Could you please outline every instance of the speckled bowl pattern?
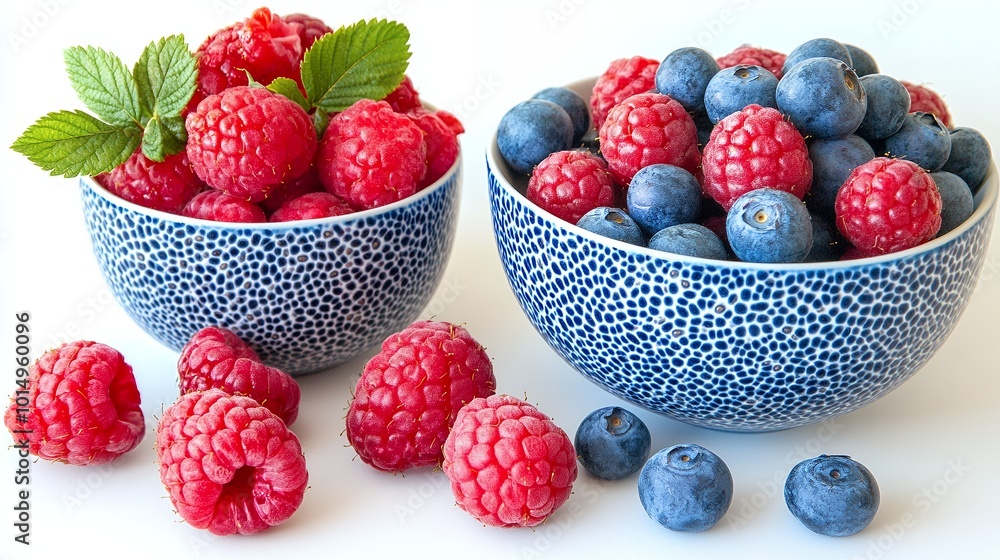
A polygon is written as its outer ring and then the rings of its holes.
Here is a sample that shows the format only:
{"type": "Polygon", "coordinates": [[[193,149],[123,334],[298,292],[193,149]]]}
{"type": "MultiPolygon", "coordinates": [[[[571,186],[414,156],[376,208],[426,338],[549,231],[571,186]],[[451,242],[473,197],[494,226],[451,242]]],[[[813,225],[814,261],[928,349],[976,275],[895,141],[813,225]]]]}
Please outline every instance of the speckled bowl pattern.
{"type": "Polygon", "coordinates": [[[770,265],[709,260],[669,254],[604,238],[560,220],[528,201],[523,195],[526,181],[511,174],[493,141],[487,152],[489,191],[496,243],[509,283],[527,317],[552,348],[585,377],[628,401],[693,425],[726,430],[752,432],[785,429],[829,419],[871,403],[899,386],[926,363],[951,333],[977,284],[992,230],[998,187],[995,165],[978,195],[975,214],[964,224],[943,237],[913,249],[877,258],[840,262],[770,265]]]}
{"type": "Polygon", "coordinates": [[[191,219],[142,208],[113,196],[88,177],[80,180],[85,218],[98,264],[116,300],[142,329],[170,348],[178,351],[196,331],[211,324],[233,329],[256,350],[264,362],[296,375],[331,368],[348,360],[416,319],[436,290],[447,264],[454,238],[460,197],[461,157],[441,180],[412,197],[388,206],[340,217],[271,224],[224,224],[191,219]]]}

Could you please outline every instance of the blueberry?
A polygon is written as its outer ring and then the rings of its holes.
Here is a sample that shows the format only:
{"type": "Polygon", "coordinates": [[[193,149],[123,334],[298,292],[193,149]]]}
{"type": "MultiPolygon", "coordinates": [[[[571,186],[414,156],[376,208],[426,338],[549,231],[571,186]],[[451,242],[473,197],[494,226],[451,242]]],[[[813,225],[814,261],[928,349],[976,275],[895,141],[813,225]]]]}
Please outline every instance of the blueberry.
{"type": "Polygon", "coordinates": [[[859,47],[845,43],[843,45],[848,51],[851,58],[852,66],[858,76],[861,77],[868,75],[877,74],[879,71],[878,65],[870,53],[859,47]]]}
{"type": "Polygon", "coordinates": [[[771,72],[754,65],[739,65],[721,70],[709,81],[705,93],[705,107],[709,118],[716,123],[730,114],[740,111],[748,105],[755,104],[765,107],[777,108],[775,96],[778,80],[771,72]]]}
{"type": "Polygon", "coordinates": [[[911,100],[908,92],[901,82],[889,76],[881,74],[872,74],[859,78],[867,98],[867,107],[865,115],[856,132],[860,136],[867,140],[887,138],[899,130],[905,117],[909,113],[911,100]]]}
{"type": "Polygon", "coordinates": [[[704,100],[706,87],[710,80],[720,69],[714,57],[704,49],[693,47],[685,47],[673,51],[662,61],[657,70],[655,77],[656,89],[661,93],[669,96],[677,101],[689,112],[698,112],[704,110],[704,100]]]}
{"type": "Polygon", "coordinates": [[[808,59],[791,68],[778,83],[776,91],[776,100],[779,110],[786,115],[803,136],[830,138],[842,137],[854,133],[864,119],[867,105],[865,92],[857,76],[847,63],[833,58],[821,57],[808,59]]]}
{"type": "Polygon", "coordinates": [[[531,98],[549,101],[558,105],[564,109],[570,117],[573,125],[573,145],[578,145],[584,136],[591,129],[591,120],[589,111],[586,101],[573,91],[563,87],[552,87],[541,90],[531,98]]]}
{"type": "Polygon", "coordinates": [[[869,143],[854,134],[842,138],[832,139],[811,139],[808,145],[809,157],[813,165],[813,181],[808,194],[808,203],[811,209],[831,221],[835,215],[834,205],[836,196],[840,188],[857,166],[874,159],[875,153],[869,143]]]}
{"type": "Polygon", "coordinates": [[[696,178],[689,172],[677,166],[666,164],[654,164],[641,168],[634,176],[627,192],[627,211],[647,236],[672,225],[696,221],[700,213],[702,197],[702,189],[696,178]]]}
{"type": "Polygon", "coordinates": [[[705,146],[708,142],[715,125],[708,115],[705,111],[700,111],[692,115],[696,128],[699,151],[703,150],[705,146]]]}
{"type": "Polygon", "coordinates": [[[990,146],[985,137],[977,130],[965,127],[954,128],[950,133],[951,139],[951,151],[949,157],[942,170],[953,173],[961,177],[974,193],[978,192],[988,172],[992,156],[990,146]]]}
{"type": "Polygon", "coordinates": [[[729,468],[716,454],[696,444],[681,444],[659,451],[648,460],[641,470],[638,485],[640,500],[649,517],[671,530],[691,532],[704,531],[715,525],[725,514],[731,503],[733,491],[733,481],[729,468]]]}
{"type": "Polygon", "coordinates": [[[639,471],[649,456],[651,444],[651,435],[643,421],[631,412],[619,407],[605,407],[592,412],[580,423],[575,438],[575,446],[579,460],[585,469],[596,477],[607,480],[619,480],[639,471]]]}
{"type": "Polygon", "coordinates": [[[950,133],[937,116],[931,113],[915,112],[906,116],[899,131],[885,139],[885,150],[890,156],[911,161],[928,171],[939,171],[949,159],[951,148],[951,140],[950,133]]]}
{"type": "Polygon", "coordinates": [[[570,149],[573,143],[573,124],[567,112],[559,106],[549,101],[535,99],[522,102],[516,105],[503,116],[498,126],[497,137],[498,147],[505,161],[517,172],[528,175],[538,163],[554,152],[570,149]]]}
{"type": "Polygon", "coordinates": [[[692,223],[685,223],[671,226],[660,230],[651,237],[648,244],[649,248],[676,254],[709,259],[728,260],[728,255],[724,244],[715,233],[703,225],[692,223]]]}
{"type": "Polygon", "coordinates": [[[638,224],[625,212],[619,208],[599,207],[588,212],[582,216],[576,225],[591,232],[613,239],[640,246],[646,246],[646,240],[638,224]]]}
{"type": "Polygon", "coordinates": [[[811,221],[813,229],[813,243],[809,253],[806,258],[806,262],[820,262],[835,261],[839,259],[842,252],[843,247],[838,236],[833,227],[823,216],[811,212],[811,221]]]}
{"type": "Polygon", "coordinates": [[[820,534],[830,536],[847,536],[857,533],[870,524],[878,509],[880,498],[878,486],[870,471],[862,465],[846,456],[820,456],[802,461],[794,466],[787,477],[784,488],[785,501],[791,513],[809,529],[820,534]]]}
{"type": "Polygon", "coordinates": [[[824,57],[833,58],[842,61],[848,65],[848,67],[852,67],[853,63],[849,49],[843,44],[833,39],[825,38],[816,38],[808,41],[798,46],[788,54],[782,68],[782,75],[785,76],[794,66],[803,61],[811,58],[824,57]]]}
{"type": "Polygon", "coordinates": [[[973,214],[974,202],[973,194],[964,180],[957,175],[946,171],[939,171],[930,174],[938,188],[942,200],[941,225],[937,235],[939,237],[949,232],[961,224],[973,214]]]}
{"type": "Polygon", "coordinates": [[[726,226],[727,236],[731,247],[739,259],[746,262],[783,263],[802,262],[810,252],[813,243],[811,218],[805,204],[793,195],[781,190],[762,188],[745,193],[737,199],[727,214],[726,226]]]}

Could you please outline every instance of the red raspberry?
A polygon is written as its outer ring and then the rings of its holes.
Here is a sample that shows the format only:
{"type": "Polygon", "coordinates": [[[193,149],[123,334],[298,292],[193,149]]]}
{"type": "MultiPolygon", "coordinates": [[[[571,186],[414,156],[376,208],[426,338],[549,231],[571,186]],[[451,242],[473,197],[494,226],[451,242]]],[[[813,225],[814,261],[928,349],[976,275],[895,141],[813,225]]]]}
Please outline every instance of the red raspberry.
{"type": "MultiPolygon", "coordinates": [[[[259,361],[259,357],[253,349],[248,345],[234,332],[223,327],[215,326],[210,326],[201,329],[191,336],[186,345],[181,349],[177,366],[182,378],[183,384],[184,371],[200,377],[209,377],[212,370],[222,362],[239,358],[244,358],[259,361]]],[[[182,394],[199,388],[193,387],[187,388],[182,384],[181,388],[182,394]]]]}
{"type": "Polygon", "coordinates": [[[303,195],[287,202],[271,215],[270,222],[284,222],[331,217],[349,214],[355,211],[342,199],[328,192],[316,192],[303,195]]]}
{"type": "Polygon", "coordinates": [[[908,249],[934,238],[940,228],[942,201],[933,177],[916,164],[906,160],[878,157],[855,168],[838,192],[835,202],[836,223],[841,234],[856,247],[861,255],[884,254],[908,249]]]}
{"type": "Polygon", "coordinates": [[[403,199],[415,193],[427,170],[426,159],[427,150],[423,131],[410,119],[393,111],[387,102],[362,99],[331,119],[320,146],[316,163],[320,179],[326,190],[342,198],[355,209],[362,210],[383,206],[403,199]]]}
{"type": "Polygon", "coordinates": [[[803,200],[812,180],[812,165],[804,139],[794,126],[775,109],[752,104],[738,112],[730,115],[718,122],[703,150],[704,191],[727,211],[741,195],[758,188],[768,188],[784,190],[803,200]]]}
{"type": "Polygon", "coordinates": [[[244,199],[230,195],[224,192],[212,189],[201,193],[192,198],[182,210],[181,215],[188,217],[213,221],[239,223],[258,223],[267,221],[265,214],[260,207],[244,199]]]}
{"type": "Polygon", "coordinates": [[[465,132],[465,128],[457,117],[453,114],[447,111],[441,110],[437,110],[434,114],[448,126],[456,136],[465,132]]]}
{"type": "Polygon", "coordinates": [[[530,527],[540,524],[569,498],[577,472],[576,454],[572,442],[565,432],[532,405],[507,395],[495,395],[485,398],[477,398],[460,410],[445,444],[443,469],[450,481],[458,506],[486,525],[504,527],[521,526],[530,527]]]}
{"type": "Polygon", "coordinates": [[[44,459],[76,465],[102,464],[115,460],[138,445],[145,433],[145,422],[140,406],[140,396],[132,370],[119,352],[106,345],[89,341],[65,343],[46,352],[28,370],[26,404],[20,386],[4,416],[4,422],[18,443],[26,443],[30,453],[44,459]],[[16,433],[17,429],[28,433],[16,433]]]}
{"type": "Polygon", "coordinates": [[[128,201],[147,208],[178,214],[189,200],[205,188],[205,184],[196,176],[190,165],[185,152],[168,156],[161,162],[156,162],[147,158],[138,148],[126,161],[109,172],[98,176],[96,180],[110,192],[128,201]]]}
{"type": "Polygon", "coordinates": [[[449,170],[458,158],[459,150],[459,145],[457,137],[450,126],[441,119],[436,114],[421,108],[417,108],[405,114],[418,125],[425,134],[427,173],[418,186],[418,190],[425,188],[439,179],[449,170]]]}
{"type": "Polygon", "coordinates": [[[188,133],[187,154],[193,168],[200,178],[213,187],[229,194],[257,202],[264,199],[275,186],[303,175],[311,165],[317,149],[316,133],[309,115],[298,105],[282,95],[275,94],[263,88],[243,86],[231,88],[218,95],[211,95],[200,103],[195,111],[188,114],[185,124],[188,133]]]}
{"type": "Polygon", "coordinates": [[[215,535],[252,534],[284,522],[295,512],[301,503],[308,481],[308,473],[299,441],[281,419],[249,397],[228,395],[218,388],[185,394],[164,412],[158,423],[156,443],[160,477],[178,514],[193,527],[207,529],[215,535]]]}
{"type": "Polygon", "coordinates": [[[952,128],[953,124],[951,115],[942,97],[936,92],[924,86],[905,81],[900,81],[904,86],[910,95],[911,102],[910,107],[910,112],[924,112],[931,113],[937,116],[948,129],[952,128]]]}
{"type": "Polygon", "coordinates": [[[311,165],[305,173],[297,178],[281,183],[270,190],[267,198],[260,202],[260,206],[264,209],[265,213],[272,214],[287,202],[306,194],[324,191],[319,179],[318,172],[315,165],[311,165]]]}
{"type": "Polygon", "coordinates": [[[458,410],[473,399],[493,394],[496,383],[491,363],[483,347],[462,327],[443,322],[418,321],[384,341],[380,352],[367,363],[357,384],[347,417],[346,436],[362,460],[375,468],[386,471],[402,471],[413,467],[439,464],[442,459],[442,447],[458,410]]]}
{"type": "Polygon", "coordinates": [[[744,44],[727,54],[717,58],[718,66],[723,69],[739,65],[756,65],[768,70],[780,80],[782,76],[782,68],[788,55],[775,51],[750,45],[744,44]]]}
{"type": "Polygon", "coordinates": [[[628,98],[611,109],[604,124],[599,130],[601,152],[608,164],[609,170],[618,182],[627,186],[636,172],[643,167],[657,163],[665,163],[679,166],[698,177],[701,157],[698,147],[697,130],[692,118],[679,103],[668,96],[657,93],[641,93],[628,98]]]}
{"type": "Polygon", "coordinates": [[[417,91],[414,87],[412,82],[409,76],[404,75],[403,81],[391,92],[383,99],[397,112],[402,113],[410,112],[417,109],[421,109],[422,105],[417,91]]]}
{"type": "Polygon", "coordinates": [[[613,107],[632,95],[655,90],[655,75],[660,63],[657,60],[640,56],[613,60],[603,74],[598,77],[593,88],[590,101],[592,110],[592,118],[595,129],[600,130],[609,112],[613,107]]]}
{"type": "Polygon", "coordinates": [[[295,31],[300,40],[301,49],[303,53],[311,47],[315,41],[324,35],[334,31],[320,19],[303,13],[295,13],[280,17],[289,27],[295,31]]]}
{"type": "Polygon", "coordinates": [[[530,201],[559,218],[571,223],[576,224],[583,215],[595,208],[614,205],[616,193],[613,178],[602,158],[585,151],[559,151],[549,155],[535,167],[529,182],[526,195],[530,201]]]}

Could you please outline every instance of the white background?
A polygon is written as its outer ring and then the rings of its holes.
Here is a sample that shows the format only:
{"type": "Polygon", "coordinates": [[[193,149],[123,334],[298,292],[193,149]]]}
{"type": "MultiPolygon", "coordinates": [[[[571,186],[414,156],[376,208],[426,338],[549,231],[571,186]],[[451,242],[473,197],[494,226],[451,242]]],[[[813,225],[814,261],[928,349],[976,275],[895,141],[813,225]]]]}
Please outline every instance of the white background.
{"type": "MultiPolygon", "coordinates": [[[[997,319],[1000,314],[1000,245],[995,232],[980,283],[962,320],[940,352],[911,381],[877,403],[826,424],[766,434],[734,434],[695,428],[642,411],[656,450],[679,442],[697,442],[726,460],[735,478],[734,504],[719,525],[701,534],[672,533],[649,520],[638,501],[635,478],[604,484],[581,472],[571,499],[547,524],[533,530],[487,529],[456,507],[443,473],[422,469],[399,477],[377,472],[356,459],[341,432],[350,390],[370,352],[335,370],[301,379],[304,397],[294,430],[303,441],[311,482],[300,510],[286,523],[256,536],[219,538],[187,526],[174,514],[158,477],[153,443],[156,418],[176,397],[176,355],[139,330],[113,301],[96,266],[84,228],[76,181],[50,177],[7,148],[32,121],[51,110],[81,108],[64,74],[61,50],[73,45],[100,45],[132,64],[148,41],[182,31],[193,50],[210,32],[247,16],[259,4],[241,0],[173,0],[166,2],[3,1],[2,79],[0,246],[3,303],[0,322],[0,386],[13,386],[14,312],[30,311],[34,357],[58,342],[85,337],[117,347],[135,367],[148,429],[140,448],[110,466],[85,468],[40,462],[31,464],[31,547],[13,543],[16,452],[0,450],[0,557],[37,558],[84,553],[110,557],[241,558],[392,556],[510,558],[680,557],[723,558],[1000,558],[1000,504],[997,319]],[[809,532],[787,512],[780,486],[794,462],[821,453],[849,454],[869,467],[881,485],[882,505],[871,527],[850,538],[826,538],[809,532]]],[[[1000,147],[1000,51],[997,47],[997,8],[943,0],[847,1],[821,4],[748,0],[664,2],[549,0],[491,2],[371,1],[331,2],[274,0],[270,5],[277,13],[308,12],[335,27],[373,16],[389,16],[409,26],[413,53],[409,73],[424,99],[461,116],[468,131],[463,138],[465,180],[458,237],[443,283],[425,316],[464,324],[492,355],[500,391],[528,398],[572,435],[579,421],[594,408],[622,403],[583,379],[551,351],[528,323],[511,294],[494,247],[486,194],[484,148],[501,115],[511,106],[542,88],[601,73],[612,59],[639,54],[660,59],[676,48],[697,44],[720,56],[746,41],[786,52],[811,37],[828,36],[868,48],[888,75],[927,84],[944,94],[957,124],[976,127],[1000,147]]]]}

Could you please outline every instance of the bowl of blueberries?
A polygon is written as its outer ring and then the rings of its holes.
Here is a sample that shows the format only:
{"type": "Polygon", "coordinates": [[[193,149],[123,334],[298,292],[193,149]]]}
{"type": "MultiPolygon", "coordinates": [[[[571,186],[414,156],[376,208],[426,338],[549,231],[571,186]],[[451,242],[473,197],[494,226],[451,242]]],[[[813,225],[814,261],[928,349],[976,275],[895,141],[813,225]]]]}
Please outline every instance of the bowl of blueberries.
{"type": "Polygon", "coordinates": [[[489,194],[496,246],[511,288],[525,315],[552,349],[586,378],[627,401],[689,424],[731,431],[756,432],[792,428],[848,413],[882,398],[922,368],[946,340],[960,318],[976,286],[990,240],[998,192],[997,172],[987,139],[972,127],[954,127],[939,94],[881,73],[867,51],[829,39],[815,39],[785,54],[746,45],[718,59],[698,48],[677,49],[661,61],[637,57],[615,60],[601,76],[541,91],[505,113],[487,150],[489,194]]]}

